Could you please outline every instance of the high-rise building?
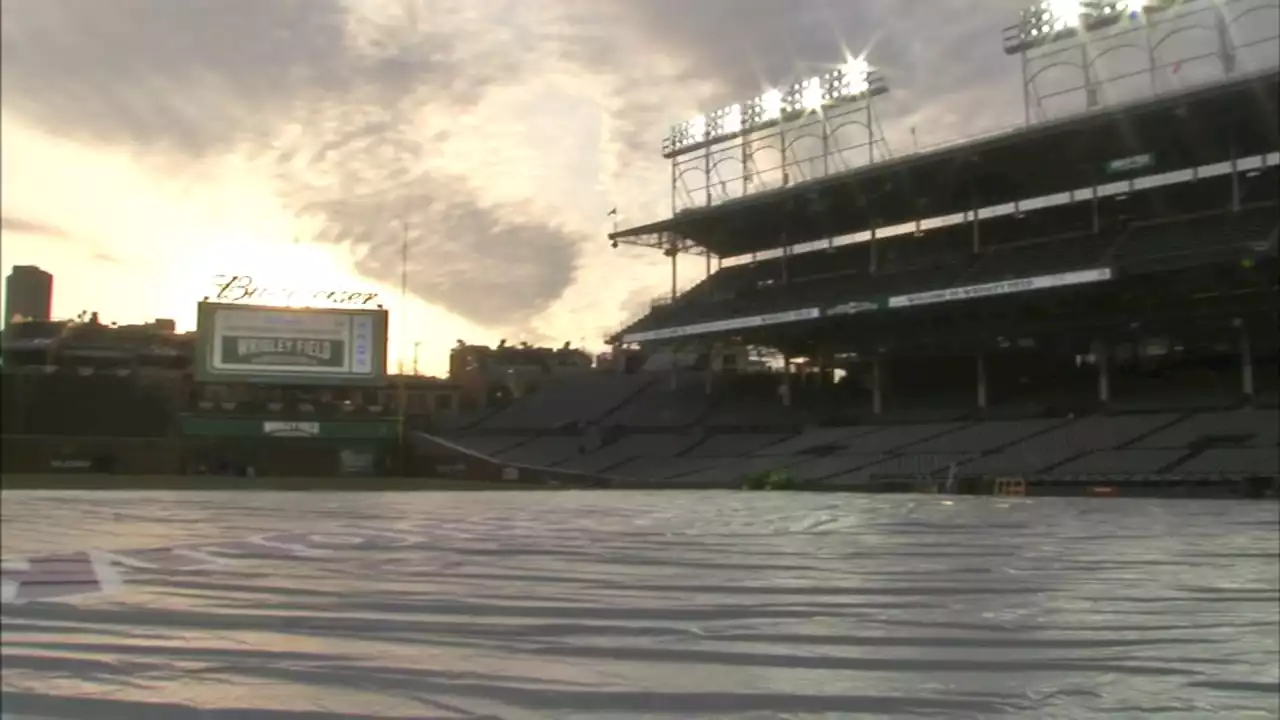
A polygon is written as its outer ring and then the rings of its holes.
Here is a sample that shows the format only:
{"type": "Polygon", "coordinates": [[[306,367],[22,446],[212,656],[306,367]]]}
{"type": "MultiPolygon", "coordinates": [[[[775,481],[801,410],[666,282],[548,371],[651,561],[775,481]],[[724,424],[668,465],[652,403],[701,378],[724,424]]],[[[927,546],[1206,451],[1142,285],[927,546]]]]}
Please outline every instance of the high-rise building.
{"type": "Polygon", "coordinates": [[[14,267],[6,280],[5,297],[5,306],[6,324],[19,316],[24,320],[47,321],[51,319],[53,286],[53,275],[35,266],[23,265],[14,267]]]}

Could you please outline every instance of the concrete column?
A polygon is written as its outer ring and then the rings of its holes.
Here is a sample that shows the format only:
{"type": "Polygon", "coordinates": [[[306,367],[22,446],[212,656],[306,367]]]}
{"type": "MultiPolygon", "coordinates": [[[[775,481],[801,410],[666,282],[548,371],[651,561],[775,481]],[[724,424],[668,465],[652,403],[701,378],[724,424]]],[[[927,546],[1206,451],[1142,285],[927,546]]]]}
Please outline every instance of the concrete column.
{"type": "Polygon", "coordinates": [[[882,368],[882,358],[878,356],[872,359],[872,406],[873,414],[877,416],[883,414],[882,368]]]}
{"type": "Polygon", "coordinates": [[[1242,325],[1239,334],[1239,351],[1241,367],[1241,387],[1243,395],[1249,400],[1253,400],[1255,394],[1254,373],[1251,346],[1251,339],[1247,327],[1242,325]]]}
{"type": "Polygon", "coordinates": [[[976,357],[976,368],[977,406],[980,410],[984,410],[988,407],[985,355],[980,352],[976,357]]]}
{"type": "Polygon", "coordinates": [[[1109,404],[1111,400],[1110,373],[1110,348],[1108,342],[1101,340],[1094,340],[1092,352],[1094,356],[1098,375],[1098,401],[1104,405],[1109,404]]]}
{"type": "Polygon", "coordinates": [[[790,407],[792,403],[792,363],[790,357],[784,357],[784,363],[782,376],[779,388],[779,395],[781,400],[781,404],[785,407],[790,407]]]}
{"type": "Polygon", "coordinates": [[[678,253],[674,245],[669,249],[671,262],[670,285],[670,298],[673,303],[677,299],[678,287],[678,253]]]}
{"type": "Polygon", "coordinates": [[[679,364],[678,360],[681,348],[674,344],[669,347],[670,360],[669,377],[669,387],[673,392],[678,386],[678,374],[679,364]]]}

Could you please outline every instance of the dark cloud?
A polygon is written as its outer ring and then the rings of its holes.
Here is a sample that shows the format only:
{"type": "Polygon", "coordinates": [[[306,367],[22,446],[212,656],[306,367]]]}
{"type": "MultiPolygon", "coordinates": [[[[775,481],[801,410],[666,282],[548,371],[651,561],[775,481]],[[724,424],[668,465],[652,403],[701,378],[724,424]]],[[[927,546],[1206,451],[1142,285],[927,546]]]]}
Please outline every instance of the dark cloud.
{"type": "Polygon", "coordinates": [[[715,77],[723,81],[720,103],[753,97],[764,85],[798,79],[829,69],[846,54],[863,54],[886,76],[892,92],[880,103],[886,120],[911,118],[940,125],[930,133],[942,136],[971,133],[1015,120],[1022,113],[1018,62],[1002,53],[1002,29],[1015,20],[1027,0],[795,0],[698,0],[647,0],[627,4],[658,47],[695,58],[690,74],[715,77]]]}
{"type": "Polygon", "coordinates": [[[554,303],[571,282],[576,269],[578,240],[573,234],[532,218],[527,210],[516,206],[482,207],[465,200],[456,200],[450,188],[437,186],[431,178],[418,178],[387,194],[336,200],[306,207],[306,211],[316,213],[329,220],[320,239],[337,243],[363,242],[368,251],[357,265],[361,272],[390,280],[397,287],[403,267],[410,291],[441,304],[487,327],[519,328],[540,311],[554,303]],[[439,239],[424,247],[418,240],[425,234],[439,239]]]}
{"type": "MultiPolygon", "coordinates": [[[[92,142],[129,146],[172,163],[230,150],[276,163],[286,199],[322,222],[321,236],[369,250],[364,269],[387,282],[398,278],[399,241],[387,246],[370,228],[386,222],[386,207],[419,201],[416,169],[428,144],[444,138],[415,138],[406,130],[421,99],[431,103],[475,101],[488,85],[510,74],[519,56],[490,56],[474,63],[459,44],[468,40],[436,29],[429,11],[436,3],[397,3],[377,18],[356,17],[339,0],[122,0],[110,3],[85,3],[74,0],[19,0],[4,3],[2,62],[6,107],[50,132],[92,142]],[[276,139],[296,128],[295,139],[281,147],[276,139]]],[[[432,260],[412,275],[411,292],[485,324],[519,322],[545,308],[574,275],[576,245],[561,229],[529,217],[500,216],[504,208],[487,209],[455,188],[448,198],[433,198],[441,214],[430,222],[412,223],[414,253],[432,260]],[[503,258],[529,261],[517,269],[495,274],[503,258]],[[521,297],[504,302],[494,283],[521,297]]]]}
{"type": "Polygon", "coordinates": [[[11,216],[3,216],[0,220],[0,227],[5,232],[9,232],[32,235],[38,235],[56,238],[62,238],[66,236],[65,232],[58,228],[47,224],[11,216]]]}
{"type": "MultiPolygon", "coordinates": [[[[534,104],[558,72],[572,83],[592,83],[593,99],[612,128],[609,142],[581,146],[617,187],[662,174],[655,144],[673,118],[673,104],[726,101],[754,94],[763,81],[792,79],[838,59],[844,46],[856,51],[872,45],[871,60],[884,69],[894,89],[888,118],[921,125],[922,140],[973,131],[1020,114],[1016,63],[1000,54],[1000,30],[1021,4],[1020,0],[571,0],[554,3],[499,3],[480,0],[176,0],[6,0],[0,8],[0,66],[6,110],[56,135],[133,149],[172,167],[231,151],[272,169],[287,204],[318,221],[321,240],[350,244],[365,256],[360,269],[392,285],[399,283],[400,219],[409,220],[410,292],[485,325],[514,328],[553,304],[581,269],[582,246],[600,240],[567,230],[537,202],[493,202],[482,190],[483,179],[436,166],[432,160],[453,141],[484,149],[488,130],[461,122],[422,133],[422,112],[461,113],[502,89],[520,88],[534,104]]],[[[535,147],[530,151],[549,172],[568,164],[558,149],[535,147]]],[[[514,118],[503,131],[502,143],[520,143],[521,122],[514,118]]],[[[585,178],[583,186],[597,187],[601,178],[585,178]]]]}

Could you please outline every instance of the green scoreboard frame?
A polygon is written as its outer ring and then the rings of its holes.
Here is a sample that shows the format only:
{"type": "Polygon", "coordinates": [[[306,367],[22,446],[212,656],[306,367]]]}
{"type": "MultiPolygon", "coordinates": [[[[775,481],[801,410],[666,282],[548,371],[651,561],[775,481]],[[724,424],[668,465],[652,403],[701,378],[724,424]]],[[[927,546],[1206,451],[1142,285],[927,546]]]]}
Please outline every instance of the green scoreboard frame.
{"type": "Polygon", "coordinates": [[[386,383],[388,312],[382,309],[298,308],[207,302],[198,304],[195,378],[198,382],[340,386],[380,386],[386,383]]]}

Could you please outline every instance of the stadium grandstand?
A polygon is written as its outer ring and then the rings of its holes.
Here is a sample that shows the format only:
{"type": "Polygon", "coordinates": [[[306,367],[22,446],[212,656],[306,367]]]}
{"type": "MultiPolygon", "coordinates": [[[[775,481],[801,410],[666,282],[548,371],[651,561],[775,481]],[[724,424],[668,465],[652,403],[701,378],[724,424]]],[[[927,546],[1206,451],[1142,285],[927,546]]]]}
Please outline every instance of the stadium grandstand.
{"type": "MultiPolygon", "coordinates": [[[[887,90],[886,80],[856,62],[838,72],[674,127],[663,151],[674,163],[671,218],[610,234],[611,243],[648,246],[670,257],[673,287],[646,314],[612,335],[613,366],[561,382],[458,432],[455,441],[500,458],[606,475],[623,484],[734,488],[760,473],[784,474],[796,486],[820,489],[948,488],[975,493],[1010,487],[1032,493],[1259,495],[1274,491],[1277,474],[1277,234],[1280,229],[1280,140],[1276,67],[1240,68],[1242,49],[1224,45],[1207,54],[1223,71],[1210,81],[1145,96],[1104,104],[1085,72],[1084,107],[1067,116],[1036,119],[1031,96],[1024,127],[898,158],[882,152],[873,121],[864,121],[859,166],[832,172],[841,154],[793,156],[790,145],[808,122],[828,147],[834,117],[870,117],[873,99],[887,90]],[[705,261],[706,278],[681,293],[676,284],[681,257],[705,261]],[[770,132],[776,142],[772,181],[753,158],[770,132]]],[[[1030,11],[1006,36],[1006,48],[1029,65],[1029,53],[1095,45],[1100,33],[1126,34],[1137,21],[1149,37],[1162,18],[1148,13],[1053,24],[1050,38],[1026,29],[1043,18],[1030,11]]],[[[1187,5],[1180,20],[1205,12],[1221,24],[1221,12],[1187,5]]],[[[1191,60],[1173,59],[1158,67],[1154,55],[1146,74],[1191,60]]]]}

